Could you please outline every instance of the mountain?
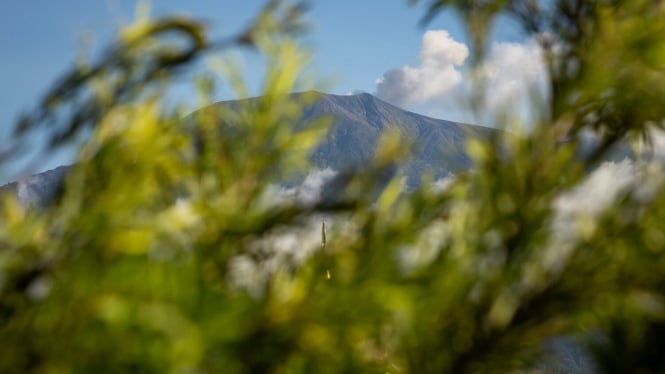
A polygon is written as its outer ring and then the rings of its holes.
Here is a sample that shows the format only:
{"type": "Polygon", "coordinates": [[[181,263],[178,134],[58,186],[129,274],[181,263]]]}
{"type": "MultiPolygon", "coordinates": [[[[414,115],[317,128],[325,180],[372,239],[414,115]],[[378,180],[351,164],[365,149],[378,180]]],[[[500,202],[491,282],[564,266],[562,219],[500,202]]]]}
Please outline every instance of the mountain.
{"type": "Polygon", "coordinates": [[[0,194],[10,192],[15,194],[23,205],[29,207],[41,207],[48,206],[55,202],[61,194],[65,178],[71,166],[61,166],[54,169],[26,177],[0,187],[0,194]]]}
{"type": "MultiPolygon", "coordinates": [[[[389,131],[397,131],[405,140],[405,144],[413,144],[413,155],[401,163],[402,172],[409,178],[409,184],[416,184],[426,172],[436,178],[440,178],[452,173],[468,169],[472,166],[472,161],[466,151],[465,147],[468,140],[474,138],[487,138],[500,130],[437,119],[421,115],[401,109],[366,93],[354,95],[335,95],[316,92],[292,94],[296,96],[306,94],[317,95],[315,103],[305,108],[301,122],[298,126],[303,126],[313,119],[324,116],[332,118],[332,123],[325,137],[309,158],[313,166],[321,168],[329,167],[339,171],[361,169],[368,164],[375,152],[377,144],[381,136],[389,131]]],[[[227,101],[218,103],[206,109],[222,106],[235,106],[239,104],[245,104],[253,98],[245,101],[227,101]]]]}
{"type": "MultiPolygon", "coordinates": [[[[487,138],[499,130],[436,119],[403,110],[366,93],[355,95],[336,95],[310,92],[298,93],[292,95],[317,94],[319,99],[313,104],[305,108],[302,119],[298,126],[305,126],[307,122],[318,117],[327,116],[332,119],[332,124],[321,144],[316,147],[310,158],[312,165],[319,168],[330,168],[341,171],[362,169],[371,160],[380,137],[391,130],[396,130],[415,147],[413,155],[401,164],[402,171],[407,177],[410,185],[417,184],[421,176],[427,173],[437,178],[472,167],[472,162],[465,150],[466,142],[472,138],[487,138]]],[[[0,190],[10,190],[17,194],[23,204],[43,206],[49,204],[57,195],[61,188],[69,167],[64,166],[53,170],[27,177],[0,188],[0,190]]],[[[254,99],[218,102],[205,110],[212,109],[219,106],[237,106],[251,103],[254,99]]],[[[189,121],[195,118],[195,113],[183,119],[189,121]]]]}
{"type": "Polygon", "coordinates": [[[413,142],[415,147],[413,156],[404,163],[406,174],[415,181],[426,172],[432,173],[436,179],[451,173],[471,168],[472,162],[465,149],[467,141],[472,138],[486,138],[498,130],[478,126],[468,125],[427,117],[400,109],[369,94],[365,94],[343,96],[333,95],[321,95],[321,99],[305,111],[305,120],[322,115],[332,116],[333,123],[323,143],[317,147],[312,156],[312,162],[318,166],[324,166],[339,170],[362,167],[373,155],[380,136],[388,131],[396,130],[405,138],[413,142]]]}

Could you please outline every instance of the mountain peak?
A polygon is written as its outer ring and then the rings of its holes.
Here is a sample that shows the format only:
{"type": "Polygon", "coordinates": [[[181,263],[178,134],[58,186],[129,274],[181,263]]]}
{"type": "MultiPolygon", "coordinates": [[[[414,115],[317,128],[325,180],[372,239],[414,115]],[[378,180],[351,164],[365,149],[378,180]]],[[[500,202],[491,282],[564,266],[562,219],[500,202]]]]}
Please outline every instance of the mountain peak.
{"type": "MultiPolygon", "coordinates": [[[[409,184],[417,184],[423,174],[427,173],[436,178],[445,176],[450,173],[468,169],[472,166],[472,160],[466,152],[466,143],[471,138],[487,138],[493,133],[499,130],[436,119],[401,109],[366,92],[356,92],[346,95],[332,94],[311,90],[291,94],[295,98],[301,95],[315,95],[316,99],[305,107],[301,119],[295,128],[302,129],[316,117],[328,117],[333,121],[326,135],[310,156],[313,166],[323,168],[329,167],[339,171],[351,169],[355,170],[364,168],[372,161],[380,138],[387,132],[397,132],[403,136],[405,143],[413,146],[412,156],[402,161],[400,167],[409,180],[409,184]]],[[[213,109],[217,105],[235,107],[246,104],[250,104],[257,98],[251,99],[221,102],[213,105],[213,109]]]]}
{"type": "MultiPolygon", "coordinates": [[[[389,131],[396,131],[406,139],[405,145],[414,145],[412,155],[401,161],[398,167],[401,174],[407,177],[409,186],[418,184],[422,176],[426,173],[437,179],[453,172],[467,169],[472,166],[472,162],[465,148],[467,141],[472,138],[486,138],[498,130],[461,124],[443,120],[439,120],[403,110],[365,92],[348,95],[337,95],[324,93],[317,91],[308,91],[294,94],[315,94],[320,98],[304,110],[302,119],[295,128],[305,128],[313,118],[325,116],[332,119],[331,126],[319,145],[315,147],[310,156],[311,166],[342,171],[352,170],[356,172],[360,171],[372,162],[380,138],[389,131]]],[[[59,168],[51,171],[35,175],[0,188],[0,192],[7,191],[17,194],[24,204],[31,205],[45,206],[55,199],[63,185],[64,178],[70,168],[59,168]]],[[[255,99],[220,102],[202,110],[213,109],[218,106],[233,107],[252,103],[255,99]]],[[[183,121],[195,121],[197,116],[192,114],[186,117],[183,121]]],[[[387,178],[392,175],[381,176],[387,178]]]]}

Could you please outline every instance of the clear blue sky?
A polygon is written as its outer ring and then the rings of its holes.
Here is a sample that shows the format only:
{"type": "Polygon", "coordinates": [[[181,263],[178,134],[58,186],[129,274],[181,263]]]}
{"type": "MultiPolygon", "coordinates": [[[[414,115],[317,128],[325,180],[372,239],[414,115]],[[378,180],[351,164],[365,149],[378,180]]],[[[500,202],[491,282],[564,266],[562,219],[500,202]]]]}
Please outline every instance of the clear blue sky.
{"type": "MultiPolygon", "coordinates": [[[[81,48],[81,36],[87,33],[94,35],[94,47],[99,48],[111,41],[117,27],[133,18],[136,1],[44,0],[4,0],[0,4],[0,124],[3,134],[12,126],[19,113],[34,106],[37,100],[62,72],[71,66],[81,48]]],[[[454,40],[465,43],[466,39],[461,25],[453,13],[443,13],[425,27],[420,26],[419,21],[424,13],[424,7],[409,7],[406,0],[314,0],[306,17],[312,26],[304,39],[314,50],[313,68],[323,78],[332,78],[333,85],[324,88],[330,93],[344,94],[355,91],[377,92],[376,80],[390,69],[398,69],[407,64],[417,65],[423,35],[428,30],[446,30],[454,40]]],[[[152,1],[152,16],[174,13],[184,13],[208,21],[215,36],[229,34],[247,24],[265,2],[261,0],[238,1],[225,0],[152,1]]],[[[496,40],[521,42],[523,37],[505,21],[496,32],[496,40]]],[[[260,62],[250,54],[245,54],[247,76],[260,76],[260,62]]],[[[58,156],[47,161],[40,169],[47,169],[68,161],[66,156],[58,156]]],[[[418,110],[417,102],[407,109],[418,110]]],[[[440,117],[445,117],[445,113],[435,112],[440,117]]]]}

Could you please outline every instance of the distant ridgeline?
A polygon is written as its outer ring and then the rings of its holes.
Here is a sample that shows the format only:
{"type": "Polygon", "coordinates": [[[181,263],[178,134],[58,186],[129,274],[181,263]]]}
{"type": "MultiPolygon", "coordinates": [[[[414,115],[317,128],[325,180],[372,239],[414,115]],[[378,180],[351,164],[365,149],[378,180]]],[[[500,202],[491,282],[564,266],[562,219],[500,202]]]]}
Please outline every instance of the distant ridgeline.
{"type": "Polygon", "coordinates": [[[45,207],[54,203],[60,196],[64,187],[64,181],[68,172],[73,166],[61,166],[54,169],[26,177],[0,187],[0,193],[4,193],[11,192],[16,194],[19,200],[24,206],[35,207],[45,207]]]}
{"type": "Polygon", "coordinates": [[[466,145],[469,139],[474,138],[486,139],[500,130],[435,119],[403,110],[367,94],[348,96],[323,95],[306,113],[305,120],[312,117],[327,115],[332,117],[333,123],[323,143],[316,148],[312,156],[312,162],[317,166],[341,170],[362,168],[373,155],[380,136],[388,131],[397,130],[399,134],[413,142],[412,156],[403,161],[403,174],[408,177],[408,184],[413,186],[418,184],[422,176],[428,173],[435,179],[444,177],[452,173],[472,168],[472,161],[466,151],[466,145]]]}
{"type": "MultiPolygon", "coordinates": [[[[330,168],[338,172],[359,171],[368,165],[374,154],[380,137],[389,131],[396,131],[414,145],[410,156],[404,159],[399,166],[399,173],[407,178],[407,186],[417,186],[422,176],[428,175],[435,179],[441,178],[453,173],[469,169],[473,166],[472,161],[466,150],[467,141],[473,138],[486,139],[501,132],[500,130],[436,119],[406,111],[385,102],[369,94],[347,95],[335,95],[309,92],[318,95],[318,99],[311,105],[305,108],[304,113],[298,127],[304,127],[315,118],[326,116],[333,120],[325,137],[312,153],[310,159],[313,168],[330,168]]],[[[0,190],[13,191],[24,205],[47,206],[55,200],[62,189],[64,179],[70,167],[64,166],[46,172],[30,176],[4,186],[0,190]]],[[[201,110],[213,110],[220,107],[234,107],[242,105],[252,105],[255,99],[219,102],[201,110]]],[[[611,159],[622,159],[631,154],[628,150],[618,150],[611,159]]],[[[196,111],[184,119],[185,123],[196,119],[196,111]]],[[[392,170],[380,178],[387,180],[398,170],[392,170]]],[[[291,94],[297,99],[302,93],[291,94]]]]}
{"type": "MultiPolygon", "coordinates": [[[[472,166],[472,162],[465,150],[466,141],[472,138],[486,138],[499,130],[435,119],[403,110],[387,103],[369,94],[349,95],[345,96],[324,94],[320,94],[317,101],[305,109],[299,126],[304,126],[313,119],[324,116],[331,118],[332,123],[326,137],[315,149],[309,158],[314,168],[329,168],[338,171],[360,170],[370,162],[375,151],[379,138],[389,130],[395,130],[414,143],[413,157],[407,159],[400,165],[401,171],[408,179],[408,184],[412,186],[417,184],[421,176],[428,172],[433,178],[440,178],[455,172],[468,169],[472,166]]],[[[27,205],[45,206],[52,202],[59,194],[69,167],[65,166],[53,170],[30,176],[0,188],[0,190],[11,190],[18,194],[20,201],[27,205]]],[[[221,106],[231,107],[243,105],[251,105],[254,99],[221,102],[204,109],[209,110],[221,106]]],[[[185,122],[195,120],[196,112],[185,118],[185,122]]],[[[388,180],[393,175],[385,175],[388,180]]]]}
{"type": "MultiPolygon", "coordinates": [[[[322,117],[328,117],[333,121],[323,141],[314,150],[310,157],[311,166],[318,168],[330,168],[337,171],[360,170],[367,166],[374,154],[380,137],[390,131],[395,131],[413,144],[411,157],[404,159],[400,166],[400,172],[409,179],[408,184],[412,186],[417,185],[423,175],[427,173],[436,179],[452,173],[472,168],[472,161],[465,149],[467,141],[472,138],[486,138],[501,131],[495,129],[435,119],[403,110],[366,93],[354,95],[336,95],[313,92],[291,94],[296,99],[301,95],[316,95],[317,99],[312,105],[307,106],[297,127],[304,127],[313,120],[322,117]]],[[[255,98],[245,100],[220,102],[204,109],[211,110],[221,107],[233,107],[241,105],[251,105],[255,98]]],[[[196,116],[195,112],[185,120],[191,120],[196,116]]]]}

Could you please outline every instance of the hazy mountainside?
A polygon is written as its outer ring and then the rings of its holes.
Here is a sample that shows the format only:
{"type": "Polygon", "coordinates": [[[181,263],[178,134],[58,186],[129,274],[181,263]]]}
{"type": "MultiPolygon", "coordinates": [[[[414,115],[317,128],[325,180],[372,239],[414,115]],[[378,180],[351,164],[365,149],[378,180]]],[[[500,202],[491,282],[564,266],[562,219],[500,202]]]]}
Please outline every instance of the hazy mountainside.
{"type": "MultiPolygon", "coordinates": [[[[369,94],[345,95],[320,94],[319,100],[304,110],[304,115],[298,126],[304,126],[313,119],[324,116],[332,118],[331,127],[321,144],[316,147],[310,158],[313,167],[322,168],[328,167],[340,171],[352,169],[361,169],[371,160],[380,137],[390,130],[396,130],[407,139],[414,143],[414,156],[405,160],[401,166],[403,174],[409,176],[409,184],[415,184],[424,173],[429,173],[436,178],[445,176],[449,173],[467,169],[473,165],[465,149],[466,141],[472,138],[485,138],[499,130],[435,119],[406,111],[385,102],[369,94]]],[[[69,167],[61,167],[56,169],[24,178],[0,188],[15,191],[23,204],[35,204],[41,206],[48,203],[57,195],[69,167]]],[[[252,99],[227,101],[214,104],[210,109],[219,106],[238,106],[251,103],[252,99]]],[[[184,120],[196,119],[195,112],[184,120]]]]}
{"type": "Polygon", "coordinates": [[[6,191],[10,191],[16,194],[20,202],[26,206],[47,206],[57,199],[60,194],[63,187],[63,183],[68,171],[72,166],[60,166],[60,167],[47,171],[23,178],[15,182],[0,187],[0,194],[6,191]]]}
{"type": "Polygon", "coordinates": [[[484,138],[499,130],[435,119],[405,111],[368,94],[346,96],[322,95],[321,99],[306,111],[304,120],[321,115],[328,115],[332,117],[333,123],[323,143],[317,147],[312,156],[312,162],[316,165],[330,167],[337,170],[361,167],[371,158],[381,135],[395,129],[404,137],[412,141],[415,147],[413,157],[404,161],[405,172],[413,179],[420,177],[426,171],[438,178],[453,172],[467,169],[472,166],[472,162],[465,149],[467,141],[472,138],[484,138]]]}
{"type": "MultiPolygon", "coordinates": [[[[415,184],[424,173],[429,173],[435,178],[443,177],[450,173],[468,169],[472,166],[472,162],[465,149],[467,141],[472,138],[485,138],[500,130],[436,119],[403,110],[366,93],[354,95],[337,95],[318,93],[318,100],[312,105],[306,108],[299,126],[304,126],[313,119],[324,116],[330,117],[332,121],[329,131],[320,145],[316,147],[310,159],[313,166],[321,168],[329,167],[335,170],[361,169],[371,160],[380,137],[390,131],[396,131],[405,138],[405,145],[413,143],[413,156],[402,161],[402,172],[408,176],[411,184],[415,184]]],[[[235,106],[239,104],[252,103],[252,98],[245,101],[227,101],[218,103],[211,106],[235,106]]]]}

